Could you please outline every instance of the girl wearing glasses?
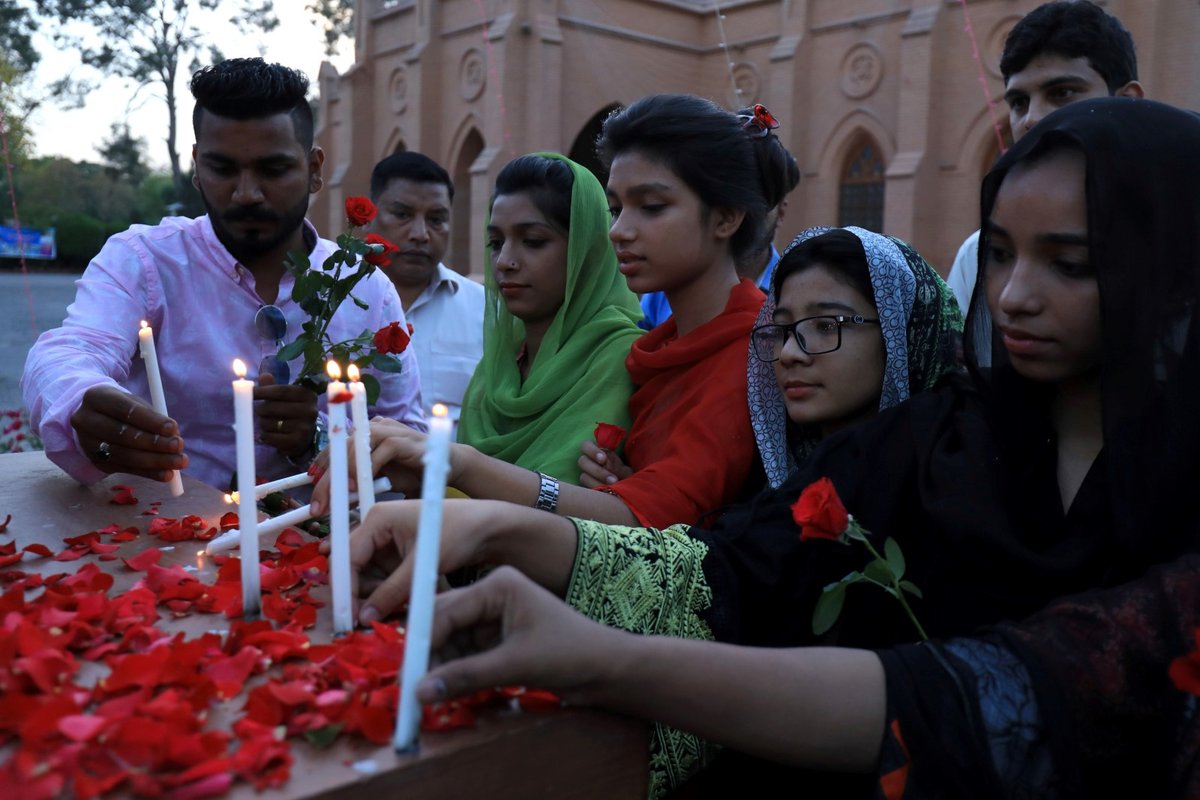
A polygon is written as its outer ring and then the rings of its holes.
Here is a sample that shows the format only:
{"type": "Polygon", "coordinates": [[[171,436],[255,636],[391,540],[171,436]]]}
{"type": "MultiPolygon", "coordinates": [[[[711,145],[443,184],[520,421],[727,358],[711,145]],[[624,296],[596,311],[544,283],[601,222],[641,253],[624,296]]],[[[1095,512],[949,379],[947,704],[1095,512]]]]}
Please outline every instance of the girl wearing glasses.
{"type": "MultiPolygon", "coordinates": [[[[447,509],[442,568],[485,560],[511,563],[591,618],[633,631],[671,636],[595,640],[575,622],[555,625],[554,647],[537,647],[528,621],[559,613],[520,606],[510,586],[490,605],[515,643],[464,666],[490,686],[499,667],[505,682],[528,682],[574,695],[577,688],[707,734],[774,762],[873,774],[886,796],[1193,796],[1197,785],[1196,706],[1168,680],[1168,664],[1195,647],[1195,558],[1142,579],[1147,567],[1196,552],[1200,539],[1194,488],[1200,483],[1200,326],[1194,317],[1200,304],[1200,160],[1200,117],[1153,101],[1105,98],[1075,103],[1050,115],[1001,158],[984,182],[981,263],[964,348],[971,378],[919,396],[854,428],[831,434],[786,483],[708,529],[631,530],[557,518],[487,521],[500,504],[463,503],[447,509]],[[801,542],[788,508],[803,488],[820,476],[831,477],[850,511],[878,539],[891,535],[903,545],[909,578],[924,592],[912,607],[933,637],[964,636],[977,627],[1026,616],[1059,596],[1136,581],[1124,588],[1055,606],[1023,626],[1002,626],[976,638],[874,652],[832,648],[780,650],[818,642],[808,624],[821,587],[864,565],[861,551],[830,540],[801,542]],[[767,647],[757,650],[680,643],[678,636],[767,647]]],[[[842,616],[822,643],[880,649],[910,640],[913,630],[884,592],[848,590],[842,616]]],[[[370,520],[353,539],[355,564],[410,537],[419,509],[396,504],[370,520]]],[[[660,727],[654,738],[656,790],[676,784],[702,764],[702,747],[660,727]]],[[[762,760],[739,771],[735,785],[745,794],[801,781],[782,782],[762,760]]],[[[478,616],[467,611],[442,625],[469,628],[478,616]]]]}
{"type": "Polygon", "coordinates": [[[628,403],[633,387],[624,364],[631,344],[641,334],[635,323],[642,317],[636,296],[627,288],[607,237],[607,205],[602,186],[588,170],[556,153],[522,155],[499,172],[487,230],[488,255],[492,268],[486,277],[484,352],[465,395],[457,439],[482,454],[571,483],[578,483],[578,442],[591,436],[597,418],[628,426],[628,403]]]}
{"type": "Polygon", "coordinates": [[[858,228],[811,228],[797,235],[779,262],[772,292],[761,310],[752,336],[748,375],[749,403],[757,443],[770,486],[777,487],[802,464],[823,437],[907,400],[912,394],[930,389],[958,369],[962,317],[948,288],[930,265],[905,242],[858,228]]]}

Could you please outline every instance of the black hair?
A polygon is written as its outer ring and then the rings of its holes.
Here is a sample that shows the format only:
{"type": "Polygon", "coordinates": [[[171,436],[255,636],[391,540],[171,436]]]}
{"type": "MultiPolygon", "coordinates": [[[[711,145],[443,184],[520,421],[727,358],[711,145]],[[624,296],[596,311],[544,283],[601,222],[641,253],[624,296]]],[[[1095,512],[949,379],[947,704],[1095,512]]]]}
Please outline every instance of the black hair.
{"type": "Polygon", "coordinates": [[[450,176],[446,170],[427,156],[418,152],[406,151],[393,154],[381,160],[374,166],[370,178],[370,199],[377,201],[379,197],[387,188],[391,181],[403,179],[418,183],[441,184],[447,188],[448,198],[452,203],[454,196],[454,187],[450,176]]]}
{"type": "Polygon", "coordinates": [[[309,82],[303,73],[279,64],[269,64],[257,57],[229,59],[201,69],[192,76],[189,86],[196,101],[192,119],[194,133],[198,139],[203,111],[234,120],[260,119],[285,113],[291,117],[296,140],[307,150],[313,146],[314,124],[312,110],[306,98],[309,82]]]}
{"type": "Polygon", "coordinates": [[[802,241],[789,249],[778,262],[772,283],[772,297],[778,305],[782,285],[787,278],[816,266],[826,267],[836,280],[853,289],[874,304],[875,298],[864,248],[860,239],[848,230],[835,229],[802,241]]]}
{"type": "Polygon", "coordinates": [[[1137,59],[1132,36],[1117,18],[1089,0],[1070,2],[1060,0],[1041,5],[1022,18],[1008,34],[1000,62],[1001,73],[1006,84],[1013,75],[1024,69],[1035,57],[1051,54],[1070,59],[1084,57],[1091,66],[1104,80],[1111,95],[1129,82],[1137,80],[1137,59]]]}
{"type": "Polygon", "coordinates": [[[569,231],[574,175],[566,162],[537,154],[527,154],[514,159],[504,166],[497,177],[492,204],[497,196],[527,193],[535,206],[551,224],[565,233],[569,231]]]}
{"type": "MultiPolygon", "coordinates": [[[[750,138],[754,147],[759,178],[767,205],[768,210],[776,208],[800,182],[800,171],[795,158],[786,148],[775,134],[769,133],[764,136],[750,138]]],[[[740,116],[754,116],[754,108],[743,108],[736,113],[740,116]]]]}
{"type": "Polygon", "coordinates": [[[614,158],[622,152],[637,151],[666,166],[683,180],[699,197],[706,209],[729,208],[744,211],[745,217],[730,241],[730,253],[736,261],[758,244],[768,208],[753,145],[736,117],[708,100],[689,95],[661,94],[642,98],[622,110],[616,111],[605,120],[597,145],[597,151],[605,167],[609,169],[614,158]]]}

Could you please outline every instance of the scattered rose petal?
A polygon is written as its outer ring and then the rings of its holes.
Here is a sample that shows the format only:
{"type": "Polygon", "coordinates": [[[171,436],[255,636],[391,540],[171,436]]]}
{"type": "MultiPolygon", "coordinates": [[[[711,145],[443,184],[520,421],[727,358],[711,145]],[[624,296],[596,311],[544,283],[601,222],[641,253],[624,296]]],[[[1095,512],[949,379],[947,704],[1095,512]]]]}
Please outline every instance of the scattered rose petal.
{"type": "Polygon", "coordinates": [[[114,493],[109,502],[112,504],[123,505],[135,505],[138,501],[134,494],[133,486],[119,484],[112,487],[111,488],[114,493]]]}

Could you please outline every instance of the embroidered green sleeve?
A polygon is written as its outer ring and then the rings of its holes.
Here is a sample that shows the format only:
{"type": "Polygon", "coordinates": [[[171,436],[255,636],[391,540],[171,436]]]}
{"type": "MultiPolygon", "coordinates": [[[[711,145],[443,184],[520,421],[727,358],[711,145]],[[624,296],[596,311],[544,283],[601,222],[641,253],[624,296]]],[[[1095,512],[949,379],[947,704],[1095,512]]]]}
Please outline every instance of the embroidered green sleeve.
{"type": "MultiPolygon", "coordinates": [[[[604,525],[593,521],[573,519],[579,536],[575,562],[566,601],[579,612],[603,624],[641,634],[669,636],[712,641],[715,636],[699,614],[710,606],[713,599],[701,566],[709,547],[687,535],[688,526],[678,525],[663,530],[604,525]]],[[[714,748],[700,738],[666,726],[656,725],[651,735],[650,762],[651,781],[649,796],[660,797],[681,784],[705,765],[714,748]]]]}

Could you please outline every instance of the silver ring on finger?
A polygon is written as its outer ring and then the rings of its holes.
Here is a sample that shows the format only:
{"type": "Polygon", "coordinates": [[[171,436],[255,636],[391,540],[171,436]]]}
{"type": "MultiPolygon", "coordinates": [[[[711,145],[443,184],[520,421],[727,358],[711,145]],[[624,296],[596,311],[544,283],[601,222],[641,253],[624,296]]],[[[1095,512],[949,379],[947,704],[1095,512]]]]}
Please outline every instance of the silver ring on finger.
{"type": "Polygon", "coordinates": [[[112,455],[111,446],[108,442],[101,442],[94,452],[94,459],[99,462],[106,462],[110,460],[112,455]]]}

